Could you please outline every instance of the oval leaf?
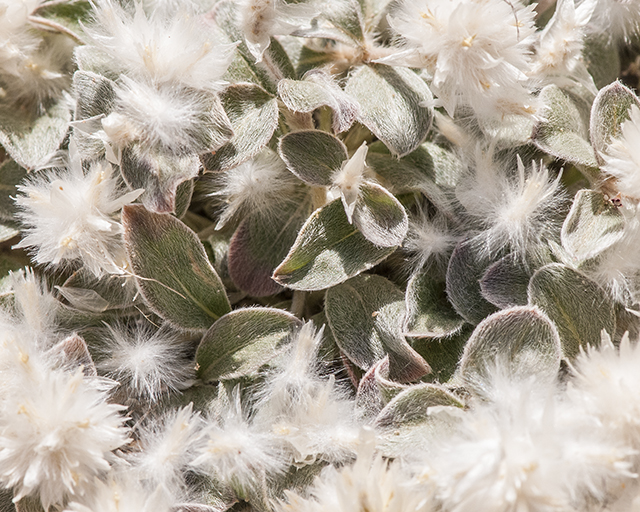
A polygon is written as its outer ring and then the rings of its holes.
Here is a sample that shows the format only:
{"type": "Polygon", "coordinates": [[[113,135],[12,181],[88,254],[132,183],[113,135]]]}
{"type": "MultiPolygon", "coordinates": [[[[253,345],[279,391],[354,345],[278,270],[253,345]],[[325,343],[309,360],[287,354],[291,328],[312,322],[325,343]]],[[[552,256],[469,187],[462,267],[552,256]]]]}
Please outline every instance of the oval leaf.
{"type": "Polygon", "coordinates": [[[353,222],[367,240],[380,247],[390,247],[399,246],[405,238],[408,228],[408,219],[405,209],[397,199],[385,189],[376,183],[366,182],[361,185],[359,194],[356,201],[353,216],[353,222]]]}
{"type": "Polygon", "coordinates": [[[224,91],[221,96],[223,107],[230,121],[234,136],[231,139],[214,152],[203,155],[202,160],[204,166],[207,171],[224,171],[232,168],[255,156],[269,142],[278,122],[278,111],[277,100],[258,85],[252,84],[233,84],[224,91]]]}
{"type": "Polygon", "coordinates": [[[291,314],[284,311],[270,308],[249,308],[231,312],[221,318],[206,332],[199,345],[196,354],[196,361],[198,365],[197,376],[206,383],[210,382],[256,376],[259,370],[277,356],[280,350],[289,340],[293,330],[302,325],[301,321],[291,314]]]}
{"type": "Polygon", "coordinates": [[[606,198],[604,194],[593,190],[583,189],[577,193],[570,211],[563,224],[561,234],[562,245],[575,260],[579,264],[596,256],[621,239],[624,234],[625,220],[621,212],[606,198]]]}
{"type": "Polygon", "coordinates": [[[160,316],[175,326],[187,329],[206,329],[220,317],[230,311],[230,305],[222,283],[207,258],[204,248],[194,233],[180,221],[171,215],[151,213],[139,205],[128,205],[123,208],[122,219],[125,230],[125,241],[128,255],[136,278],[136,282],[149,307],[160,316]]]}
{"type": "Polygon", "coordinates": [[[343,143],[331,134],[317,130],[302,130],[287,134],[280,140],[279,151],[280,155],[292,172],[303,181],[311,185],[332,186],[332,174],[341,169],[342,163],[348,159],[347,149],[343,143]]]}
{"type": "Polygon", "coordinates": [[[496,371],[504,373],[509,378],[526,378],[533,376],[554,379],[560,367],[561,347],[558,331],[546,315],[536,307],[519,306],[498,312],[490,316],[478,325],[467,343],[460,364],[460,374],[466,385],[479,395],[483,395],[495,377],[496,371]]]}
{"type": "Polygon", "coordinates": [[[361,275],[345,283],[326,290],[325,309],[328,322],[337,344],[353,363],[366,370],[389,354],[389,377],[398,382],[408,382],[416,380],[430,371],[425,361],[409,346],[402,334],[401,325],[404,314],[404,294],[392,283],[383,277],[375,275],[361,275]]]}
{"type": "Polygon", "coordinates": [[[273,279],[289,288],[309,291],[325,289],[340,283],[374,266],[395,251],[396,247],[378,247],[369,241],[352,225],[348,221],[340,198],[315,211],[309,218],[301,229],[293,246],[285,259],[274,272],[273,279]]]}
{"type": "Polygon", "coordinates": [[[397,156],[403,156],[416,149],[425,137],[431,126],[433,114],[431,107],[433,97],[426,83],[411,70],[400,67],[391,67],[380,64],[362,65],[352,73],[345,89],[360,105],[358,120],[368,128],[397,156]]]}
{"type": "Polygon", "coordinates": [[[616,321],[613,302],[601,287],[581,273],[561,264],[549,264],[536,271],[528,286],[529,303],[540,307],[556,325],[561,339],[564,357],[571,359],[578,355],[581,346],[586,349],[588,345],[599,347],[601,339],[601,332],[603,328],[609,333],[614,333],[616,321]]]}
{"type": "Polygon", "coordinates": [[[526,305],[528,301],[527,288],[533,271],[524,264],[519,257],[512,255],[507,255],[489,266],[480,281],[480,285],[482,296],[488,301],[500,308],[506,308],[521,305],[526,305]]]}

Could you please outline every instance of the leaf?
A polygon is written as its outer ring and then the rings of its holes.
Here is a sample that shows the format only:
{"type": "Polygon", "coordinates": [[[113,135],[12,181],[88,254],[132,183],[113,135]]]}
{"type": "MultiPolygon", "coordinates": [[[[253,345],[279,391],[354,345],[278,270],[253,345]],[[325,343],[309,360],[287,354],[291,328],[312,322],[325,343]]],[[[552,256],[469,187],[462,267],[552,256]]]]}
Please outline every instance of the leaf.
{"type": "Polygon", "coordinates": [[[254,297],[261,297],[275,294],[282,290],[282,286],[272,279],[274,270],[287,254],[296,239],[298,232],[305,222],[311,208],[310,202],[306,195],[298,194],[300,200],[290,202],[278,212],[278,216],[257,214],[250,215],[239,225],[230,242],[228,257],[229,274],[236,286],[254,297]]]}
{"type": "Polygon", "coordinates": [[[138,144],[132,144],[122,150],[121,167],[122,175],[126,183],[133,189],[144,189],[145,191],[140,197],[141,202],[148,210],[158,213],[175,213],[177,188],[180,184],[197,176],[199,172],[200,164],[198,157],[194,155],[180,157],[151,151],[138,144]]]}
{"type": "Polygon", "coordinates": [[[473,331],[473,327],[469,324],[464,324],[459,331],[450,336],[438,338],[419,338],[412,340],[412,346],[414,350],[420,354],[432,369],[431,373],[424,377],[422,381],[445,383],[451,381],[454,376],[457,369],[466,344],[473,331]]]}
{"type": "Polygon", "coordinates": [[[544,266],[535,272],[528,286],[529,303],[540,307],[556,325],[560,336],[564,357],[571,359],[578,355],[580,347],[585,349],[590,345],[596,347],[600,345],[602,328],[609,333],[614,333],[616,320],[613,302],[601,287],[581,273],[564,265],[555,263],[544,266]]]}
{"type": "Polygon", "coordinates": [[[348,159],[347,149],[343,143],[331,134],[317,130],[302,130],[289,133],[280,139],[279,153],[291,172],[304,182],[310,185],[316,185],[328,187],[332,185],[332,177],[335,172],[341,169],[343,162],[348,159]]]}
{"type": "Polygon", "coordinates": [[[19,111],[11,111],[7,105],[0,107],[0,142],[7,152],[18,164],[27,169],[31,170],[45,164],[58,149],[67,133],[69,124],[71,120],[71,106],[74,100],[65,92],[62,97],[48,104],[42,113],[19,111]]]}
{"type": "Polygon", "coordinates": [[[273,277],[278,283],[290,288],[300,290],[321,290],[338,284],[372,267],[394,252],[395,247],[378,247],[369,241],[352,225],[348,222],[340,197],[325,206],[315,211],[307,220],[301,229],[293,246],[284,260],[275,270],[273,277]]]}
{"type": "Polygon", "coordinates": [[[408,219],[406,211],[400,202],[384,188],[377,184],[370,182],[364,182],[361,186],[355,205],[353,216],[353,222],[366,239],[379,247],[396,247],[402,244],[408,229],[408,219]]]}
{"type": "Polygon", "coordinates": [[[229,119],[233,134],[230,140],[212,153],[207,153],[201,157],[205,170],[218,172],[230,169],[250,159],[263,149],[271,138],[278,123],[278,111],[277,100],[258,85],[250,84],[231,84],[221,95],[224,109],[229,119]]]}
{"type": "Polygon", "coordinates": [[[593,103],[591,111],[590,128],[590,137],[598,164],[605,165],[601,154],[605,152],[612,139],[620,136],[622,123],[630,117],[629,111],[633,104],[640,108],[640,101],[634,93],[620,82],[616,81],[600,90],[593,103]]]}
{"type": "Polygon", "coordinates": [[[507,255],[489,266],[480,281],[480,287],[482,296],[488,301],[500,308],[506,308],[521,305],[526,305],[528,301],[527,288],[533,272],[530,268],[515,255],[507,255]]]}
{"type": "Polygon", "coordinates": [[[464,408],[464,403],[452,393],[438,385],[425,383],[412,386],[403,391],[391,400],[382,410],[375,419],[374,424],[375,428],[386,430],[395,429],[428,421],[428,408],[436,406],[447,406],[464,408]]]}
{"type": "MultiPolygon", "coordinates": [[[[79,22],[89,21],[91,15],[92,9],[91,3],[87,0],[71,0],[64,2],[43,2],[33,13],[42,18],[53,21],[76,33],[81,33],[82,28],[79,22]]],[[[44,27],[42,28],[51,30],[51,27],[44,27]]]]}
{"type": "Polygon", "coordinates": [[[560,338],[555,326],[547,316],[538,308],[529,306],[519,306],[494,313],[478,325],[466,345],[460,364],[460,375],[467,386],[478,395],[484,396],[496,377],[501,377],[525,379],[534,376],[551,380],[555,379],[560,367],[561,351],[560,338]],[[507,372],[503,375],[495,372],[507,372]]]}
{"type": "Polygon", "coordinates": [[[424,139],[431,126],[433,115],[431,104],[433,100],[431,92],[425,82],[411,70],[400,67],[391,67],[380,64],[362,65],[350,75],[345,91],[355,99],[360,105],[358,120],[368,128],[388,147],[394,155],[403,156],[417,148],[424,139]]]}
{"type": "Polygon", "coordinates": [[[448,265],[446,277],[446,288],[448,299],[460,316],[472,324],[477,324],[490,314],[496,311],[496,307],[483,297],[481,291],[480,280],[490,266],[503,255],[499,254],[489,254],[480,247],[477,239],[468,239],[460,242],[456,247],[453,252],[448,265]]]}
{"type": "Polygon", "coordinates": [[[364,41],[364,30],[362,22],[362,15],[359,4],[356,0],[336,0],[329,3],[323,12],[323,16],[337,28],[349,37],[356,43],[360,43],[364,41]]]}
{"type": "Polygon", "coordinates": [[[222,317],[206,332],[199,345],[196,353],[197,375],[203,382],[237,379],[243,377],[255,377],[260,369],[274,359],[288,342],[294,329],[301,326],[302,322],[294,316],[284,311],[270,308],[258,307],[233,311],[222,317]]]}
{"type": "Polygon", "coordinates": [[[27,175],[27,171],[13,160],[8,159],[0,165],[0,221],[9,225],[14,224],[17,226],[16,215],[19,210],[16,205],[14,198],[17,194],[17,190],[16,186],[21,183],[27,175]]]}
{"type": "Polygon", "coordinates": [[[422,270],[415,273],[408,282],[406,293],[406,313],[403,325],[404,335],[410,337],[436,337],[451,336],[460,330],[465,322],[456,312],[447,299],[446,290],[446,283],[433,278],[430,272],[422,270]]]}
{"type": "Polygon", "coordinates": [[[540,92],[540,100],[546,105],[545,114],[545,120],[540,122],[534,129],[532,136],[532,141],[537,147],[553,156],[575,164],[597,169],[598,165],[593,149],[587,139],[588,135],[586,123],[582,118],[579,110],[574,101],[558,87],[554,85],[548,85],[540,92]]]}
{"type": "Polygon", "coordinates": [[[366,371],[388,354],[389,358],[389,377],[396,382],[408,382],[416,380],[430,371],[425,361],[411,348],[402,335],[401,326],[405,314],[404,295],[395,285],[383,277],[375,275],[360,275],[343,284],[327,289],[325,301],[325,311],[329,325],[337,344],[353,363],[366,371]]]}
{"type": "Polygon", "coordinates": [[[562,246],[574,259],[578,265],[598,255],[617,242],[624,236],[625,220],[621,212],[606,198],[604,194],[593,190],[583,189],[576,194],[572,207],[562,226],[561,235],[562,246]]]}
{"type": "Polygon", "coordinates": [[[600,32],[591,32],[585,37],[582,54],[589,73],[592,77],[597,89],[601,89],[615,81],[620,75],[621,61],[618,46],[612,39],[609,34],[600,32]]]}
{"type": "Polygon", "coordinates": [[[186,329],[206,329],[220,317],[230,311],[230,305],[222,283],[207,258],[204,248],[195,234],[180,221],[171,215],[151,213],[139,205],[128,205],[123,207],[122,220],[125,230],[124,236],[127,252],[139,289],[151,309],[164,319],[176,326],[186,329]]]}

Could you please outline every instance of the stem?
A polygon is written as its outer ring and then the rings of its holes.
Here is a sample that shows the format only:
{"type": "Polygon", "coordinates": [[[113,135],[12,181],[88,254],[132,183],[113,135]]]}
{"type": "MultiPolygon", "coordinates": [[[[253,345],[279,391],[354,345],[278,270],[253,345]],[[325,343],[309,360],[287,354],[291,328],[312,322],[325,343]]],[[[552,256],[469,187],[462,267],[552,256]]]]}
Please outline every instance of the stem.
{"type": "Polygon", "coordinates": [[[39,27],[61,33],[66,35],[73,39],[76,43],[82,44],[83,42],[80,37],[68,28],[54,21],[38,16],[30,15],[28,17],[28,21],[39,27]]]}
{"type": "Polygon", "coordinates": [[[292,314],[299,318],[303,318],[305,308],[305,304],[307,292],[299,290],[294,290],[293,295],[292,303],[290,309],[292,314]]]}

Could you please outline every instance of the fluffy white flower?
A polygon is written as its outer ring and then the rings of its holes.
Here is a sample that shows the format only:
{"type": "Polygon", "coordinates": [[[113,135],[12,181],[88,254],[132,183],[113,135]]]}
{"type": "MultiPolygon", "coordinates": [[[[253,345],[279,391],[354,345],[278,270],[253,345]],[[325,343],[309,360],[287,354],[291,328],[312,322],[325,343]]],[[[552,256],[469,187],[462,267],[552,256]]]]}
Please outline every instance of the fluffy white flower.
{"type": "Polygon", "coordinates": [[[174,503],[172,498],[161,485],[151,492],[147,490],[133,478],[125,473],[116,478],[111,478],[106,482],[96,481],[93,492],[82,501],[73,501],[65,508],[64,512],[170,512],[173,508],[174,503]]]}
{"type": "MultiPolygon", "coordinates": [[[[592,17],[589,27],[590,32],[596,35],[607,34],[613,43],[623,40],[629,42],[640,30],[640,3],[635,0],[597,0],[597,4],[592,17]]],[[[590,0],[583,0],[584,3],[590,0]]]]}
{"type": "Polygon", "coordinates": [[[402,246],[410,253],[410,260],[413,266],[417,271],[423,268],[428,264],[433,264],[445,269],[452,251],[461,238],[459,233],[444,216],[438,215],[432,218],[428,217],[425,212],[421,211],[418,216],[409,222],[409,230],[402,246]]]}
{"type": "Polygon", "coordinates": [[[193,379],[194,363],[189,357],[191,347],[177,332],[173,332],[167,328],[154,329],[147,325],[142,325],[130,329],[125,326],[108,327],[109,334],[105,336],[100,350],[103,356],[98,365],[98,369],[125,387],[126,391],[136,396],[155,401],[162,395],[185,387],[193,379]]]}
{"type": "Polygon", "coordinates": [[[79,260],[97,276],[107,273],[123,273],[126,261],[121,235],[123,227],[113,218],[124,205],[130,203],[141,194],[142,189],[124,194],[110,164],[94,163],[86,174],[72,142],[69,153],[70,161],[66,169],[42,171],[17,187],[21,194],[15,200],[21,210],[18,216],[27,227],[25,231],[26,235],[16,247],[31,249],[36,263],[58,265],[64,262],[79,260]]]}
{"type": "Polygon", "coordinates": [[[368,147],[364,141],[361,146],[356,151],[348,160],[344,161],[341,167],[332,177],[333,186],[338,190],[349,222],[352,223],[352,219],[356,203],[360,188],[364,181],[365,173],[368,168],[366,164],[366,156],[368,151],[368,147]]]}
{"type": "Polygon", "coordinates": [[[476,401],[468,412],[459,412],[457,425],[445,431],[429,448],[423,459],[415,467],[427,482],[435,486],[444,510],[459,512],[491,512],[584,510],[590,499],[603,499],[609,483],[630,478],[629,449],[617,440],[609,438],[608,434],[588,412],[556,398],[555,383],[546,380],[507,378],[508,372],[495,371],[488,401],[476,401]]]}
{"type": "Polygon", "coordinates": [[[569,85],[572,78],[590,89],[593,94],[597,94],[597,90],[589,73],[582,59],[583,40],[585,33],[585,28],[590,19],[596,4],[597,0],[588,0],[583,2],[576,8],[574,0],[560,0],[557,4],[555,12],[553,16],[539,36],[534,62],[530,74],[544,80],[552,81],[560,86],[569,85]]]}
{"type": "Polygon", "coordinates": [[[298,180],[287,169],[285,164],[275,152],[265,149],[252,159],[228,171],[211,175],[205,175],[202,181],[205,186],[211,186],[216,190],[208,194],[213,198],[221,198],[224,204],[219,214],[216,229],[220,229],[230,221],[237,217],[255,213],[267,217],[278,214],[280,208],[297,197],[298,180]]]}
{"type": "MultiPolygon", "coordinates": [[[[0,404],[0,481],[4,487],[14,488],[15,501],[26,495],[37,493],[45,510],[68,497],[82,495],[94,478],[110,469],[110,452],[127,442],[127,431],[122,424],[124,419],[119,413],[124,407],[107,403],[108,392],[112,383],[96,379],[85,379],[80,368],[75,374],[57,370],[41,371],[36,374],[33,370],[4,391],[0,404]]],[[[23,361],[24,369],[28,371],[28,361],[23,361]]]]}
{"type": "Polygon", "coordinates": [[[622,123],[620,136],[613,139],[602,156],[605,160],[604,171],[615,178],[618,183],[617,188],[622,194],[640,200],[640,109],[633,104],[629,112],[630,118],[622,123]]]}
{"type": "Polygon", "coordinates": [[[188,1],[180,3],[180,9],[155,9],[152,14],[146,14],[141,3],[136,0],[131,13],[114,0],[99,0],[95,12],[95,22],[85,29],[91,45],[110,60],[112,64],[133,79],[156,83],[175,83],[196,89],[217,90],[222,86],[221,78],[230,63],[235,45],[221,44],[215,40],[213,27],[198,12],[194,4],[188,1]]]}
{"type": "Polygon", "coordinates": [[[522,256],[526,253],[527,249],[545,240],[559,235],[560,219],[554,219],[564,201],[560,183],[560,174],[554,179],[550,178],[548,169],[542,164],[531,163],[531,171],[527,174],[519,155],[517,159],[517,174],[513,177],[506,174],[493,159],[490,151],[477,158],[474,178],[458,187],[455,194],[471,216],[477,219],[483,226],[487,250],[495,250],[507,246],[522,256]]]}
{"type": "Polygon", "coordinates": [[[169,413],[157,420],[153,420],[138,431],[140,451],[135,452],[128,457],[132,463],[135,477],[152,488],[160,486],[176,494],[185,487],[183,472],[196,455],[196,445],[200,439],[203,422],[199,414],[193,412],[192,403],[186,407],[169,413]]]}
{"type": "Polygon", "coordinates": [[[508,2],[501,0],[402,0],[389,17],[390,25],[400,37],[405,49],[404,57],[408,66],[426,68],[433,76],[431,87],[450,115],[454,114],[459,103],[470,105],[477,114],[492,117],[496,111],[500,114],[511,113],[533,114],[535,110],[534,101],[529,95],[526,72],[529,68],[529,53],[535,31],[533,5],[525,7],[519,0],[508,2]]]}
{"type": "Polygon", "coordinates": [[[373,512],[426,512],[435,509],[430,501],[420,488],[413,483],[409,474],[402,470],[399,462],[391,463],[385,460],[380,455],[374,457],[375,437],[373,432],[364,431],[361,436],[355,463],[338,469],[332,466],[325,469],[308,490],[310,496],[306,498],[289,491],[285,491],[287,503],[280,502],[276,508],[277,512],[297,512],[303,510],[309,512],[350,512],[359,510],[373,512]]]}

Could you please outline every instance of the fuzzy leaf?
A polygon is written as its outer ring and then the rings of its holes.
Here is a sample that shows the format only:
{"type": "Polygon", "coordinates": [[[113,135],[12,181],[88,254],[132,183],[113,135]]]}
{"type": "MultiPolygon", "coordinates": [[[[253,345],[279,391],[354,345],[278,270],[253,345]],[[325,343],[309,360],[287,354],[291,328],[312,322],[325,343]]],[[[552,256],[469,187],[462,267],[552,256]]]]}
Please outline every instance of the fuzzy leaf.
{"type": "Polygon", "coordinates": [[[436,406],[448,406],[464,408],[464,403],[452,393],[440,386],[426,383],[412,386],[402,392],[395,397],[384,407],[375,420],[374,427],[385,430],[396,429],[411,425],[418,424],[428,421],[428,408],[436,406]]]}
{"type": "Polygon", "coordinates": [[[497,369],[512,377],[527,378],[531,376],[545,376],[551,380],[555,378],[560,367],[561,351],[561,344],[557,329],[547,316],[536,307],[519,306],[494,313],[477,326],[466,345],[460,364],[460,373],[463,380],[475,393],[483,395],[490,384],[497,369]]]}
{"type": "Polygon", "coordinates": [[[203,165],[207,171],[224,171],[235,167],[256,155],[269,142],[278,122],[278,111],[277,100],[258,85],[250,84],[232,84],[222,94],[222,103],[230,121],[234,136],[221,147],[212,153],[208,153],[202,156],[203,165]]]}
{"type": "Polygon", "coordinates": [[[620,54],[617,43],[613,41],[609,34],[600,32],[592,32],[584,38],[583,57],[589,73],[592,77],[597,89],[601,89],[615,81],[620,75],[621,62],[620,59],[620,54]]]}
{"type": "Polygon", "coordinates": [[[8,159],[0,165],[0,221],[7,225],[17,224],[15,215],[19,211],[13,198],[17,195],[17,190],[16,186],[21,183],[23,179],[27,176],[27,171],[13,160],[8,159]]]}
{"type": "Polygon", "coordinates": [[[570,359],[574,358],[579,352],[580,347],[586,349],[588,345],[599,347],[601,339],[601,332],[603,328],[609,333],[614,333],[616,320],[613,302],[601,287],[581,273],[564,265],[555,263],[541,267],[533,276],[528,287],[529,303],[540,307],[556,325],[562,342],[563,356],[570,359]]]}
{"type": "Polygon", "coordinates": [[[546,105],[545,114],[545,120],[539,123],[534,129],[532,140],[536,146],[555,157],[565,160],[572,163],[592,168],[598,167],[593,149],[587,139],[588,135],[586,123],[583,119],[577,106],[561,89],[554,85],[547,85],[540,94],[540,100],[546,105]]]}
{"type": "MultiPolygon", "coordinates": [[[[7,225],[3,223],[0,223],[0,243],[9,240],[17,235],[21,232],[19,230],[7,225]]],[[[1,270],[4,269],[4,265],[0,262],[0,275],[4,275],[7,273],[1,270]]],[[[27,259],[25,264],[29,264],[31,260],[27,259]]],[[[9,269],[15,269],[10,264],[9,269]]],[[[15,268],[20,268],[19,266],[15,268]]]]}
{"type": "Polygon", "coordinates": [[[207,258],[204,248],[194,233],[180,221],[171,215],[151,213],[139,205],[128,205],[123,208],[122,219],[125,230],[125,241],[128,255],[136,278],[136,282],[149,307],[160,316],[174,325],[186,329],[206,329],[220,317],[230,311],[230,305],[222,283],[207,258]]]}
{"type": "Polygon", "coordinates": [[[507,255],[489,266],[480,281],[480,285],[482,296],[488,301],[500,308],[506,308],[521,305],[526,305],[528,301],[527,288],[533,271],[527,268],[524,263],[515,256],[511,255],[507,255]]]}
{"type": "Polygon", "coordinates": [[[402,335],[401,326],[405,312],[404,295],[395,285],[383,277],[375,275],[362,275],[327,290],[325,301],[325,312],[332,332],[337,344],[353,363],[366,370],[389,354],[389,375],[391,379],[401,383],[416,380],[429,372],[429,365],[411,348],[402,335]]]}
{"type": "Polygon", "coordinates": [[[404,335],[413,338],[450,336],[459,331],[465,322],[456,312],[448,301],[446,294],[446,284],[433,278],[430,272],[422,270],[414,274],[407,284],[406,297],[406,315],[404,321],[404,335]]]}
{"type": "MultiPolygon", "coordinates": [[[[43,5],[35,10],[36,16],[55,22],[72,31],[79,34],[82,28],[79,22],[89,21],[92,10],[92,4],[87,0],[71,0],[62,3],[52,2],[48,5],[43,5]]],[[[44,25],[43,30],[51,30],[51,27],[44,25]]]]}
{"type": "Polygon", "coordinates": [[[362,15],[359,4],[356,0],[338,0],[329,3],[323,14],[326,19],[355,42],[364,42],[364,31],[362,21],[362,15]]]}
{"type": "Polygon", "coordinates": [[[19,111],[12,111],[6,106],[0,106],[0,142],[10,156],[21,166],[30,170],[46,163],[58,149],[67,133],[69,124],[71,120],[71,106],[74,102],[69,95],[65,94],[62,98],[48,105],[43,113],[19,111]]]}
{"type": "Polygon", "coordinates": [[[379,185],[371,182],[364,182],[361,187],[357,198],[353,215],[353,222],[366,239],[379,247],[396,247],[402,244],[408,229],[408,219],[405,209],[397,199],[385,189],[379,185]]]}
{"type": "Polygon", "coordinates": [[[640,106],[640,101],[633,91],[616,81],[600,90],[593,103],[590,124],[590,138],[599,164],[603,166],[604,160],[601,155],[605,152],[612,139],[620,136],[622,123],[629,118],[629,111],[632,105],[640,106]]]}
{"type": "Polygon", "coordinates": [[[473,331],[473,327],[469,324],[464,324],[459,331],[450,336],[438,338],[419,338],[412,340],[412,347],[425,359],[433,371],[428,375],[422,378],[423,381],[432,382],[445,383],[451,380],[457,369],[466,344],[473,331]]]}
{"type": "Polygon", "coordinates": [[[206,332],[199,345],[196,353],[197,375],[205,383],[215,381],[235,379],[243,377],[255,377],[260,369],[276,357],[282,347],[288,343],[293,330],[302,325],[301,321],[291,314],[281,310],[261,307],[236,310],[222,317],[206,332]]]}
{"type": "Polygon", "coordinates": [[[446,277],[446,288],[448,299],[460,316],[472,324],[477,324],[490,314],[496,311],[496,307],[483,297],[481,291],[480,280],[487,270],[501,255],[497,254],[487,254],[480,249],[475,239],[468,239],[459,243],[453,252],[448,265],[446,277]]]}
{"type": "Polygon", "coordinates": [[[74,120],[80,120],[90,118],[102,114],[106,115],[110,114],[115,105],[116,98],[115,83],[111,80],[95,73],[79,70],[74,73],[73,80],[73,89],[77,100],[74,120]]]}
{"type": "Polygon", "coordinates": [[[281,291],[283,287],[271,278],[274,270],[287,254],[296,239],[298,232],[303,225],[311,209],[309,199],[302,196],[298,202],[290,202],[278,212],[278,216],[265,216],[258,214],[254,214],[244,219],[237,229],[230,243],[228,257],[229,274],[236,286],[250,295],[257,297],[272,295],[281,291]]]}
{"type": "Polygon", "coordinates": [[[411,70],[400,67],[391,67],[380,64],[362,65],[350,75],[345,91],[355,99],[360,105],[358,120],[368,128],[397,156],[403,156],[415,150],[423,140],[431,126],[433,114],[431,107],[432,95],[426,83],[411,70]]]}
{"type": "Polygon", "coordinates": [[[624,234],[625,220],[621,212],[606,198],[604,194],[593,190],[583,189],[576,194],[572,207],[562,226],[561,237],[562,245],[575,260],[579,264],[596,256],[621,239],[624,234]]]}
{"type": "Polygon", "coordinates": [[[303,130],[289,133],[282,138],[279,145],[279,153],[289,169],[300,179],[310,185],[332,186],[332,174],[341,169],[342,163],[348,159],[347,149],[343,143],[331,134],[317,130],[303,130]]]}
{"type": "Polygon", "coordinates": [[[128,185],[134,189],[144,188],[145,192],[139,197],[144,206],[151,211],[159,213],[174,213],[176,208],[176,195],[178,186],[184,181],[192,179],[198,175],[200,164],[198,157],[194,155],[181,157],[153,152],[145,149],[140,144],[134,144],[122,150],[121,167],[122,175],[128,185]]]}
{"type": "Polygon", "coordinates": [[[372,267],[394,252],[395,247],[377,247],[366,239],[353,225],[349,224],[341,200],[338,198],[312,214],[301,229],[293,246],[287,256],[274,272],[273,278],[279,283],[292,289],[305,290],[321,290],[338,284],[372,267]]]}

